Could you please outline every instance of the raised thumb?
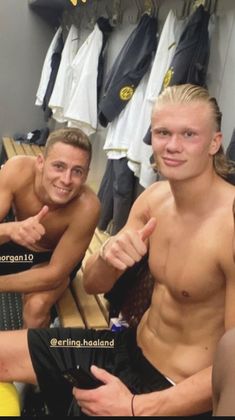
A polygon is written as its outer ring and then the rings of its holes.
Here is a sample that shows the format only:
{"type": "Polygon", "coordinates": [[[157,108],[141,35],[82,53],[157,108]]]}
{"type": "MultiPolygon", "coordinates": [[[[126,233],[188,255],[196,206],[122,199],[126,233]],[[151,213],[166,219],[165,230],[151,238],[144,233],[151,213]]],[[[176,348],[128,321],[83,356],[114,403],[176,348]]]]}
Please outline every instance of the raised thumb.
{"type": "Polygon", "coordinates": [[[156,218],[154,217],[152,217],[145,225],[142,229],[139,230],[139,233],[142,240],[144,241],[150,237],[155,229],[156,225],[156,218]]]}
{"type": "Polygon", "coordinates": [[[48,212],[49,211],[49,207],[46,205],[44,205],[37,215],[35,217],[39,223],[42,220],[48,212]]]}

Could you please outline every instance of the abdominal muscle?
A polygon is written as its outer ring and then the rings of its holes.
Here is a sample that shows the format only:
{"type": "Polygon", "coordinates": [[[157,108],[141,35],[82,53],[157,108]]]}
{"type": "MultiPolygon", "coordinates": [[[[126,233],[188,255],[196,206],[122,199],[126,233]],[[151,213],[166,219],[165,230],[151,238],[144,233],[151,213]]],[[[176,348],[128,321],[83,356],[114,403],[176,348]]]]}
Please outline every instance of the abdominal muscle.
{"type": "Polygon", "coordinates": [[[177,383],[212,364],[213,356],[217,342],[223,331],[223,309],[215,296],[215,302],[210,302],[210,306],[205,307],[197,303],[185,303],[179,302],[171,296],[164,285],[157,286],[154,290],[151,306],[145,313],[137,329],[137,342],[147,360],[165,376],[169,378],[173,382],[177,383]]]}

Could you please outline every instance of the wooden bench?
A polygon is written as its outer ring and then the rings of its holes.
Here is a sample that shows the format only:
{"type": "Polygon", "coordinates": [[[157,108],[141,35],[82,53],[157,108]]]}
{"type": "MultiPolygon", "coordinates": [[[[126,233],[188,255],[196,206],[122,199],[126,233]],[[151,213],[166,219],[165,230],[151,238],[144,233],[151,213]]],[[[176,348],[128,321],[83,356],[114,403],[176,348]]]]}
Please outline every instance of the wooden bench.
{"type": "MultiPolygon", "coordinates": [[[[96,295],[89,295],[85,292],[82,281],[84,264],[88,257],[99,249],[104,241],[108,238],[109,235],[96,229],[86,253],[81,268],[77,273],[70,286],[65,291],[57,303],[56,307],[61,325],[65,327],[83,327],[99,329],[108,328],[109,323],[107,302],[104,298],[102,294],[96,295]]],[[[43,152],[43,147],[31,144],[17,143],[12,137],[3,137],[3,148],[7,159],[17,155],[28,155],[37,156],[38,154],[43,152]]]]}
{"type": "Polygon", "coordinates": [[[69,326],[72,327],[76,326],[89,328],[100,329],[108,328],[109,324],[108,304],[102,294],[94,295],[90,295],[85,292],[83,285],[83,273],[84,265],[88,257],[99,249],[103,242],[108,238],[109,235],[96,229],[83,261],[82,266],[73,280],[70,288],[67,288],[57,304],[57,309],[61,325],[65,327],[69,326]]]}
{"type": "Polygon", "coordinates": [[[5,153],[7,159],[17,155],[27,155],[36,156],[41,153],[42,153],[44,148],[45,147],[32,144],[28,144],[17,142],[12,138],[10,137],[3,137],[2,141],[3,145],[3,150],[5,153]]]}

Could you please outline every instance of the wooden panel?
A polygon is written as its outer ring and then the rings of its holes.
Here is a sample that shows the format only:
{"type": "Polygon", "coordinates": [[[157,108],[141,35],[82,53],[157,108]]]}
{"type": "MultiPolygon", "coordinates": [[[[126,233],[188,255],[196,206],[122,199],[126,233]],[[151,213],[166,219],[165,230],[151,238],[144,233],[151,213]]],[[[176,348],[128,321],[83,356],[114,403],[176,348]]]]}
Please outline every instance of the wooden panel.
{"type": "Polygon", "coordinates": [[[73,281],[72,286],[73,290],[79,310],[87,327],[92,328],[99,329],[108,328],[108,324],[100,308],[94,295],[90,295],[85,292],[83,285],[82,273],[80,269],[73,281]]]}
{"type": "Polygon", "coordinates": [[[44,148],[43,146],[39,147],[38,145],[31,144],[27,144],[14,141],[14,139],[10,137],[3,137],[3,144],[6,155],[8,159],[14,156],[19,155],[23,155],[36,156],[41,153],[43,153],[44,148]]]}
{"type": "Polygon", "coordinates": [[[36,156],[42,153],[42,152],[41,148],[37,145],[32,144],[31,147],[32,150],[35,156],[36,156]]]}
{"type": "Polygon", "coordinates": [[[6,153],[6,155],[8,159],[16,155],[16,153],[14,147],[12,143],[11,138],[7,137],[3,137],[3,146],[6,153]]]}
{"type": "Polygon", "coordinates": [[[31,147],[31,145],[27,144],[23,144],[22,142],[22,146],[24,150],[25,154],[25,155],[34,156],[34,153],[31,147]]]}
{"type": "Polygon", "coordinates": [[[61,325],[64,327],[79,327],[84,328],[85,326],[81,316],[79,312],[73,297],[70,289],[68,288],[67,288],[59,300],[56,305],[61,325]]]}
{"type": "Polygon", "coordinates": [[[105,318],[107,323],[109,323],[109,304],[107,300],[105,299],[103,294],[96,294],[98,295],[94,295],[105,318]]]}
{"type": "Polygon", "coordinates": [[[15,151],[15,155],[23,155],[25,154],[23,148],[22,149],[22,144],[16,142],[12,139],[10,139],[13,147],[15,151]]]}

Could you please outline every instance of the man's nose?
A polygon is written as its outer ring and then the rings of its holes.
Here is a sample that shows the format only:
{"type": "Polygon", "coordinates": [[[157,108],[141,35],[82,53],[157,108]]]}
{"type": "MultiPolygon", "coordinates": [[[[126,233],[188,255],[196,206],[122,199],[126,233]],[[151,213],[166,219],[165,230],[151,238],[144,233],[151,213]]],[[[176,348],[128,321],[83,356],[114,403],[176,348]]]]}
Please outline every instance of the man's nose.
{"type": "Polygon", "coordinates": [[[61,177],[63,183],[67,185],[71,183],[71,172],[68,168],[68,170],[64,171],[61,177]]]}
{"type": "Polygon", "coordinates": [[[182,142],[179,135],[175,134],[173,134],[167,143],[166,147],[169,152],[181,152],[182,150],[182,142]]]}

